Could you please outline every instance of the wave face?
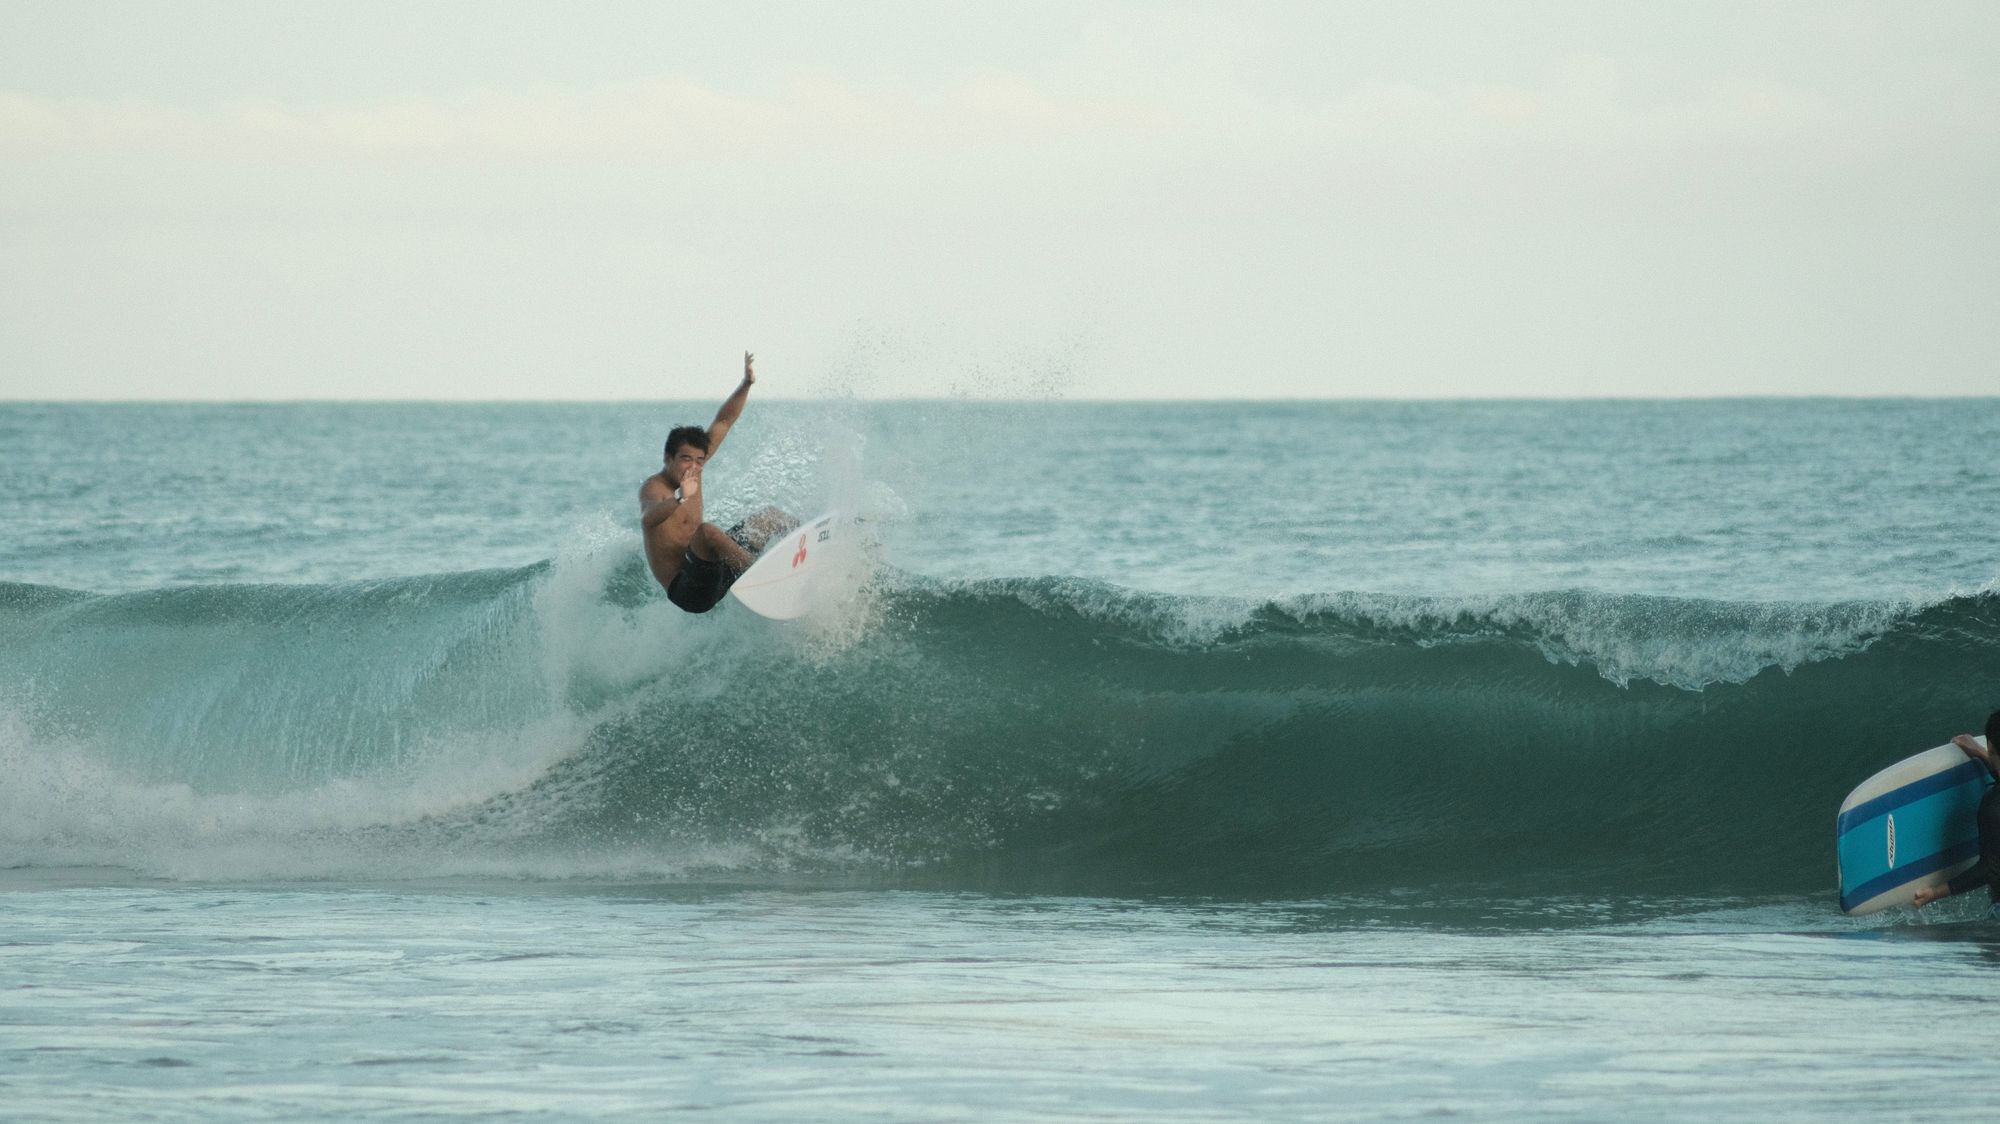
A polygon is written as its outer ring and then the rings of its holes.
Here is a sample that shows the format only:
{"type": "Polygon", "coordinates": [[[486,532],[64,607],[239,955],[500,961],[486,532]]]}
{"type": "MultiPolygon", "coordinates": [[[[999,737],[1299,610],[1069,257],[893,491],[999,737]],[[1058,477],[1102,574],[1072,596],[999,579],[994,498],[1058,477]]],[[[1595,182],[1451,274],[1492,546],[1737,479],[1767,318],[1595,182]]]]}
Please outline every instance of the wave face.
{"type": "Polygon", "coordinates": [[[760,621],[736,607],[690,619],[663,603],[630,553],[610,551],[540,566],[351,585],[204,587],[108,596],[0,584],[0,865],[110,864],[170,877],[410,877],[455,874],[824,881],[1093,893],[1184,893],[1292,897],[1419,887],[1434,895],[1811,893],[1832,888],[1831,822],[1843,793],[1881,765],[1976,726],[2000,699],[2000,595],[1982,592],[1926,605],[1725,603],[1565,592],[1467,600],[1337,594],[1266,602],[1178,598],[1056,578],[945,583],[884,572],[854,601],[803,628],[760,621]]]}

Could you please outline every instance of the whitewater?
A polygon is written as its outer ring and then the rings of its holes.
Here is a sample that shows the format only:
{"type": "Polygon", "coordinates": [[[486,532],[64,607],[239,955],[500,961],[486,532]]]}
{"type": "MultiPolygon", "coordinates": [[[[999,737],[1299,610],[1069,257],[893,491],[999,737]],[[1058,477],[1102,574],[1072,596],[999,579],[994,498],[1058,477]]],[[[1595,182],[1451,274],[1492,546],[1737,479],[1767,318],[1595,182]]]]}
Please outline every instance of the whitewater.
{"type": "Polygon", "coordinates": [[[754,402],[707,476],[716,521],[766,505],[859,513],[871,539],[864,581],[806,623],[770,623],[732,606],[692,618],[667,605],[639,558],[635,495],[670,425],[707,419],[714,404],[0,404],[0,989],[0,1093],[19,1119],[528,1115],[651,1117],[670,1110],[763,1119],[1601,1117],[1983,1116],[1955,1045],[2000,1029],[2000,935],[1973,899],[1849,920],[1833,904],[1832,816],[1845,792],[1874,769],[1978,726],[2000,702],[2000,400],[1360,403],[754,402]]]}

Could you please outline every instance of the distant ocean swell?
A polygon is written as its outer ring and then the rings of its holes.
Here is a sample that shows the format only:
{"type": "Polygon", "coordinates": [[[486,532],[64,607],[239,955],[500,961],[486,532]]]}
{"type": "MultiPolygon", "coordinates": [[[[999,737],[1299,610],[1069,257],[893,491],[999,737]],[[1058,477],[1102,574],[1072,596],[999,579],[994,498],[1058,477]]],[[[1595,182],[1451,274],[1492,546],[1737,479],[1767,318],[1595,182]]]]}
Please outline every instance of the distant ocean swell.
{"type": "Polygon", "coordinates": [[[1746,604],[1559,592],[1468,601],[1341,594],[1259,603],[1146,595],[1060,578],[944,583],[890,573],[829,623],[777,626],[732,607],[698,620],[666,607],[629,553],[609,552],[534,567],[351,585],[206,587],[106,596],[0,584],[0,865],[109,864],[172,877],[496,875],[809,880],[1103,893],[1173,892],[1300,896],[1413,887],[1448,895],[1810,893],[1830,888],[1832,813],[1845,790],[1883,764],[1975,726],[2000,699],[2000,594],[1976,593],[1929,604],[1746,604]]]}

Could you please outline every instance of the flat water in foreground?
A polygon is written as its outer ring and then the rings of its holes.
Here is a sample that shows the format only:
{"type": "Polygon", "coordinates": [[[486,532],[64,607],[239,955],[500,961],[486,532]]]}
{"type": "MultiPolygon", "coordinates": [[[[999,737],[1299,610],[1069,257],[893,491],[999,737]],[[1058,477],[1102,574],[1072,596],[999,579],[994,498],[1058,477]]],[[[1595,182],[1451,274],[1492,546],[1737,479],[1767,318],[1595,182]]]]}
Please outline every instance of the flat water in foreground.
{"type": "Polygon", "coordinates": [[[1832,1113],[1882,1118],[1991,1119],[1989,1093],[1966,1069],[2000,1025],[2000,927],[1979,923],[1868,929],[1828,918],[1824,901],[1643,903],[1650,920],[1619,921],[1620,903],[1556,899],[1482,905],[1440,925],[1435,907],[1390,897],[1267,904],[998,897],[980,894],[460,882],[412,886],[191,885],[121,881],[85,872],[13,872],[0,881],[0,1087],[10,1119],[225,1119],[498,1116],[653,1118],[692,1111],[746,1119],[1371,1119],[1453,1115],[1484,1119],[1820,1119],[1832,1113]],[[1413,906],[1433,914],[1423,925],[1394,920],[1413,906]]]}

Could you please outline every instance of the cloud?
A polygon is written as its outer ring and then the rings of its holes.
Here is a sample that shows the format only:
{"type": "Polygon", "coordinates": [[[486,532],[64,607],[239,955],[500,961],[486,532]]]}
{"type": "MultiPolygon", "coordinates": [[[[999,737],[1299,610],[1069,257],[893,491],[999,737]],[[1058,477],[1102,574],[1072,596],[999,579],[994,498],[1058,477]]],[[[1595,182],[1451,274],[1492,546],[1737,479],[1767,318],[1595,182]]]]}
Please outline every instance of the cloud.
{"type": "Polygon", "coordinates": [[[1435,154],[1484,151],[1523,143],[1580,152],[1623,149],[1636,144],[1713,144],[1760,136],[1775,140],[1828,136],[1856,124],[1848,111],[1819,93],[1770,79],[1722,77],[1646,101],[1631,92],[1616,61],[1602,56],[1573,56],[1538,83],[1448,82],[1364,82],[1317,100],[1266,100],[1244,106],[1235,126],[1286,135],[1324,152],[1435,154]]]}
{"type": "Polygon", "coordinates": [[[1635,136],[1683,140],[1830,129],[1840,121],[1837,107],[1807,91],[1761,79],[1723,79],[1648,107],[1626,96],[1617,64],[1609,58],[1577,55],[1538,84],[1362,82],[1307,98],[1252,91],[1222,67],[1195,68],[1172,81],[1127,62],[1123,81],[1079,93],[989,66],[969,71],[947,85],[925,88],[904,81],[860,82],[823,70],[792,70],[764,94],[748,94],[673,75],[587,89],[500,90],[322,106],[244,99],[204,110],[143,100],[68,100],[0,90],[0,157],[149,155],[254,160],[375,160],[668,161],[937,150],[1097,138],[1121,143],[1219,141],[1224,149],[1250,144],[1316,153],[1475,149],[1530,140],[1588,147],[1621,143],[1635,136]]]}
{"type": "Polygon", "coordinates": [[[803,150],[841,149],[862,152],[1040,142],[1107,132],[1156,131],[1170,126],[1169,115],[1144,105],[1108,99],[1064,96],[1002,71],[984,68],[943,89],[925,90],[904,83],[857,84],[823,71],[795,72],[764,97],[733,93],[695,80],[666,76],[591,89],[496,92],[318,107],[245,100],[205,111],[144,101],[60,100],[0,90],[0,157],[151,154],[207,158],[300,160],[437,159],[565,160],[754,158],[803,150]]]}

